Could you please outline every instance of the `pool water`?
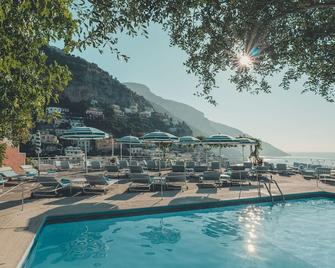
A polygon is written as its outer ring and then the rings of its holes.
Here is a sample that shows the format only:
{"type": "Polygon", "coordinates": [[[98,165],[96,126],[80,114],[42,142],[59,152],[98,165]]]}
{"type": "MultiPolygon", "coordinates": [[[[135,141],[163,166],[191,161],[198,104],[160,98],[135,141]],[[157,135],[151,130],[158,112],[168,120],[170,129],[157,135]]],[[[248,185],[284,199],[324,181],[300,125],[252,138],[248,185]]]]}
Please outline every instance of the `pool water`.
{"type": "Polygon", "coordinates": [[[128,268],[171,267],[175,268],[184,267],[295,267],[335,267],[335,201],[331,199],[320,198],[286,202],[282,204],[266,204],[248,205],[171,213],[131,217],[53,224],[45,225],[24,267],[82,267],[117,267],[128,268]]]}

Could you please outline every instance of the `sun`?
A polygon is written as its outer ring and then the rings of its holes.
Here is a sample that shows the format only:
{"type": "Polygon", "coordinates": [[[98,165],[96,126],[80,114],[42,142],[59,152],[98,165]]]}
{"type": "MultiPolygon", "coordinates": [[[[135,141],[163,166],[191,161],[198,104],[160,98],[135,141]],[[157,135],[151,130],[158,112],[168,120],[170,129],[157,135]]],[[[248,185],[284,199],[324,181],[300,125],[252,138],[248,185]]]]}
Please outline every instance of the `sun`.
{"type": "Polygon", "coordinates": [[[251,67],[251,66],[253,62],[252,58],[249,55],[245,54],[241,54],[240,56],[239,54],[239,58],[238,60],[239,66],[243,68],[247,68],[251,67]]]}

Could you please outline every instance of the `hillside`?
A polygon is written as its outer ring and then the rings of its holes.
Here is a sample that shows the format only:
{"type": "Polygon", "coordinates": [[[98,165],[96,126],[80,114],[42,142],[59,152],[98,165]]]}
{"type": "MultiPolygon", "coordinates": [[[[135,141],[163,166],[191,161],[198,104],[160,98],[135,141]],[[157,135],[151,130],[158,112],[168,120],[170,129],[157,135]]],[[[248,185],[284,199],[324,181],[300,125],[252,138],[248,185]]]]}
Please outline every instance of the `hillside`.
{"type": "Polygon", "coordinates": [[[57,104],[52,103],[50,104],[70,109],[70,115],[84,117],[86,126],[97,127],[112,134],[117,137],[130,134],[135,135],[141,135],[147,132],[158,130],[164,131],[168,131],[176,135],[191,135],[192,131],[189,126],[180,120],[173,120],[168,114],[155,110],[151,103],[143,97],[132,91],[113,77],[96,65],[76,56],[65,54],[59,49],[52,47],[44,49],[48,57],[48,63],[56,61],[59,65],[67,65],[72,74],[72,79],[61,96],[57,104]],[[97,119],[87,118],[86,111],[91,108],[102,110],[105,117],[97,119]],[[153,111],[149,117],[140,117],[140,112],[153,111]],[[131,113],[124,112],[132,106],[136,106],[138,111],[131,113]],[[115,104],[119,107],[120,111],[115,112],[115,104]]]}
{"type": "MultiPolygon", "coordinates": [[[[246,134],[242,131],[238,129],[219,123],[211,121],[205,117],[204,113],[190,106],[176,101],[170,100],[165,99],[154,94],[150,90],[147,86],[141,84],[135,83],[124,83],[127,87],[138,94],[142,96],[146,99],[151,102],[152,106],[158,111],[166,113],[175,120],[185,121],[189,127],[190,126],[192,130],[194,135],[201,135],[206,136],[219,133],[224,133],[232,136],[236,136],[246,134]]],[[[286,153],[268,143],[263,142],[263,149],[262,154],[269,156],[286,156],[286,153]]],[[[229,154],[240,155],[240,152],[235,149],[231,149],[226,152],[229,154]]]]}

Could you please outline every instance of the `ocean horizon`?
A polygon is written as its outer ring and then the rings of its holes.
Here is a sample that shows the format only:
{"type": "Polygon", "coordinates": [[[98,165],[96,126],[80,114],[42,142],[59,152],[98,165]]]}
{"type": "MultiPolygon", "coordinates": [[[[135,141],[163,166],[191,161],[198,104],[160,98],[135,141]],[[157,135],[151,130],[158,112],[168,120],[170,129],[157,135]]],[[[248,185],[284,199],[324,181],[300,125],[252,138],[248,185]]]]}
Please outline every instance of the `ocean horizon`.
{"type": "Polygon", "coordinates": [[[263,156],[265,161],[273,163],[287,163],[291,165],[295,162],[299,162],[309,164],[320,164],[324,166],[328,166],[335,167],[335,152],[289,152],[290,156],[279,157],[267,156],[263,156]]]}

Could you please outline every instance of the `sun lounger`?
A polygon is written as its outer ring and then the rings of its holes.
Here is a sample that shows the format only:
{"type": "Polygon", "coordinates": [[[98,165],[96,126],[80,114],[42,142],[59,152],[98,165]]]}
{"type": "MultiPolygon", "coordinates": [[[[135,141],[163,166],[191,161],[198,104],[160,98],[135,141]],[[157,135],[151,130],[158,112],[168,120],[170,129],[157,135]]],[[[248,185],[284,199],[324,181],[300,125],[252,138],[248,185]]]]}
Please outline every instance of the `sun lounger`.
{"type": "Polygon", "coordinates": [[[252,167],[252,162],[244,162],[243,165],[245,169],[251,169],[252,167]]]}
{"type": "Polygon", "coordinates": [[[283,176],[287,176],[289,175],[289,171],[287,169],[287,165],[285,164],[277,164],[276,166],[276,170],[278,174],[283,176]]]}
{"type": "Polygon", "coordinates": [[[117,165],[107,165],[109,166],[105,166],[106,170],[107,170],[105,174],[104,174],[106,177],[119,179],[122,177],[125,177],[126,173],[125,172],[120,170],[117,165]]]}
{"type": "Polygon", "coordinates": [[[60,170],[66,171],[67,170],[71,170],[73,168],[72,164],[68,161],[61,161],[60,160],[59,165],[57,168],[60,170]]]}
{"type": "Polygon", "coordinates": [[[23,176],[17,173],[10,167],[1,167],[0,170],[0,175],[8,181],[17,180],[24,180],[28,177],[24,176],[23,176]]]}
{"type": "Polygon", "coordinates": [[[197,185],[201,187],[215,187],[215,189],[220,182],[220,172],[216,171],[205,171],[201,177],[201,183],[197,185]]]}
{"type": "Polygon", "coordinates": [[[314,179],[316,178],[316,174],[314,169],[303,169],[302,168],[301,173],[304,178],[304,179],[311,180],[309,179],[314,179]]]}
{"type": "Polygon", "coordinates": [[[185,172],[186,170],[184,165],[173,165],[172,168],[172,172],[185,172]]]}
{"type": "Polygon", "coordinates": [[[320,167],[318,168],[316,168],[315,172],[317,176],[320,176],[318,177],[322,176],[324,177],[332,175],[331,174],[331,170],[330,168],[320,167]]]}
{"type": "Polygon", "coordinates": [[[119,163],[119,168],[122,169],[127,169],[129,166],[129,164],[127,160],[120,160],[119,163]]]}
{"type": "Polygon", "coordinates": [[[99,171],[103,169],[103,166],[101,161],[95,160],[90,162],[90,166],[87,168],[91,171],[99,171]]]}
{"type": "Polygon", "coordinates": [[[216,161],[212,161],[214,162],[211,162],[211,170],[220,170],[221,168],[220,162],[216,161]]]}
{"type": "Polygon", "coordinates": [[[129,162],[129,166],[138,166],[138,164],[139,166],[138,161],[134,160],[130,160],[129,162]]]}
{"type": "Polygon", "coordinates": [[[142,167],[143,166],[139,166],[135,165],[137,166],[130,166],[130,173],[144,173],[144,171],[142,167]]]}
{"type": "Polygon", "coordinates": [[[184,186],[187,190],[186,176],[185,172],[171,172],[165,177],[166,187],[169,191],[169,189],[173,189],[180,188],[182,191],[184,188],[184,186]]]}
{"type": "Polygon", "coordinates": [[[208,171],[208,167],[205,165],[195,165],[194,170],[194,172],[198,173],[202,172],[200,173],[207,171],[208,171]]]}
{"type": "Polygon", "coordinates": [[[69,191],[70,193],[71,187],[71,183],[69,180],[65,179],[61,179],[59,180],[55,178],[57,177],[51,176],[36,176],[36,180],[41,185],[37,189],[33,190],[31,194],[32,197],[42,197],[59,196],[63,194],[67,191],[69,191]]]}
{"type": "Polygon", "coordinates": [[[21,167],[25,173],[26,176],[29,177],[33,177],[38,175],[38,170],[36,169],[31,165],[21,165],[21,167]]]}
{"type": "Polygon", "coordinates": [[[187,161],[185,167],[186,165],[186,169],[192,171],[193,171],[195,166],[195,162],[193,161],[187,161]]]}
{"type": "Polygon", "coordinates": [[[148,160],[147,163],[147,169],[151,171],[156,171],[158,170],[158,166],[156,161],[154,160],[148,160]]]}
{"type": "Polygon", "coordinates": [[[102,175],[85,175],[85,178],[87,182],[87,184],[83,189],[85,193],[90,193],[95,192],[102,193],[100,192],[106,193],[109,187],[118,182],[118,180],[116,179],[112,179],[106,176],[102,175]]]}
{"type": "Polygon", "coordinates": [[[231,185],[242,185],[245,183],[247,183],[249,186],[250,184],[251,177],[249,176],[249,172],[245,170],[241,170],[239,171],[231,171],[227,173],[230,177],[229,181],[231,185]]]}
{"type": "Polygon", "coordinates": [[[129,175],[131,183],[129,186],[128,191],[151,191],[153,183],[152,180],[148,174],[142,173],[138,173],[136,174],[134,173],[129,174],[129,175]]]}

